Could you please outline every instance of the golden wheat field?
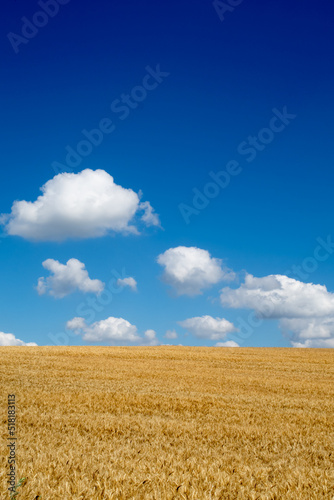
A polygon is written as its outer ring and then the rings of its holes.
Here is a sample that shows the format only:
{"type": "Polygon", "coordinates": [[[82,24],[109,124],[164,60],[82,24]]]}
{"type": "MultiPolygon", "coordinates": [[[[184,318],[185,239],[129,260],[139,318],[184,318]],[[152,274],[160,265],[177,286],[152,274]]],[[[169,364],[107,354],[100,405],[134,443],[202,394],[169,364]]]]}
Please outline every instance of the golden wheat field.
{"type": "Polygon", "coordinates": [[[7,489],[7,394],[16,395],[17,480],[26,477],[26,482],[18,490],[18,500],[145,499],[190,499],[194,500],[217,499],[334,499],[334,349],[218,348],[160,346],[156,347],[1,347],[1,498],[10,498],[7,489]]]}

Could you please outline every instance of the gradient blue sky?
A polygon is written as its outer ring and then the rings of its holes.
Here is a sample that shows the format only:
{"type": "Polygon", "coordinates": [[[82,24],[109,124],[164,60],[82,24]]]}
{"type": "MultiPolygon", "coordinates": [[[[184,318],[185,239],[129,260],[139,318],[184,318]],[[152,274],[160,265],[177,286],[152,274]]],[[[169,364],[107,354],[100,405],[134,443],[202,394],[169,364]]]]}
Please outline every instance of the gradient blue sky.
{"type": "MultiPolygon", "coordinates": [[[[318,237],[325,239],[333,232],[333,78],[332,50],[334,39],[334,6],[330,3],[274,1],[243,1],[221,21],[211,1],[155,2],[151,1],[91,2],[72,0],[59,7],[59,12],[26,43],[19,44],[16,54],[8,36],[10,32],[21,35],[24,15],[29,21],[41,8],[37,2],[18,0],[5,2],[0,22],[2,66],[1,192],[0,213],[10,213],[14,200],[35,201],[43,185],[55,175],[52,165],[55,161],[64,163],[68,144],[74,149],[83,136],[81,131],[94,129],[103,117],[111,118],[117,128],[72,171],[104,169],[117,183],[138,193],[140,189],[159,215],[163,229],[146,227],[139,236],[118,234],[103,237],[55,242],[35,241],[7,234],[4,226],[1,240],[0,332],[11,333],[23,341],[46,345],[54,343],[83,344],[82,336],[64,335],[66,322],[77,316],[77,308],[88,296],[78,291],[61,299],[38,294],[34,288],[39,277],[49,275],[41,263],[50,258],[64,263],[74,257],[85,264],[91,278],[109,282],[115,272],[136,278],[138,293],[125,288],[113,294],[112,301],[95,314],[95,322],[111,317],[124,318],[137,327],[141,336],[146,329],[155,329],[159,342],[189,345],[215,345],[213,340],[197,338],[176,323],[189,318],[207,315],[226,319],[236,325],[239,317],[248,317],[248,309],[223,307],[219,301],[219,291],[225,286],[239,288],[246,272],[258,277],[282,275],[314,254],[318,237]],[[164,269],[157,263],[158,255],[177,246],[194,247],[207,250],[213,258],[221,259],[239,275],[235,283],[218,282],[198,296],[177,295],[160,279],[164,269]],[[180,210],[180,204],[192,205],[194,187],[202,191],[210,180],[209,171],[222,171],[231,159],[239,162],[242,172],[186,224],[180,210]],[[169,74],[123,121],[109,106],[142,82],[147,66],[154,68],[158,65],[169,74]],[[240,144],[269,125],[274,108],[281,111],[285,108],[296,117],[259,152],[251,163],[238,150],[240,144]],[[177,330],[178,338],[169,340],[164,337],[166,330],[177,330]]],[[[263,321],[248,337],[236,340],[241,346],[291,346],[290,339],[282,334],[277,319],[263,321]]],[[[294,279],[326,286],[329,293],[334,291],[333,255],[329,255],[305,280],[295,275],[294,279]]]]}

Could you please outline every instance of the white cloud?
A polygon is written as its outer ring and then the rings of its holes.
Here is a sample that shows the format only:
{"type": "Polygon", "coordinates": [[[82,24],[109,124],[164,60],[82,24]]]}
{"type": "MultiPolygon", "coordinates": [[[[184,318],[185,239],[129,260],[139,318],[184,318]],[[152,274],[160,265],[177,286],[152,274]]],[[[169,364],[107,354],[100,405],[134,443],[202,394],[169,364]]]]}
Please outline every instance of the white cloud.
{"type": "Polygon", "coordinates": [[[13,334],[0,332],[0,346],[37,346],[37,344],[32,342],[28,343],[16,338],[13,334]]]}
{"type": "Polygon", "coordinates": [[[294,347],[334,347],[334,314],[332,317],[314,318],[309,318],[281,319],[280,326],[284,334],[290,338],[291,342],[294,347]]]}
{"type": "Polygon", "coordinates": [[[297,342],[292,342],[293,347],[300,348],[334,348],[334,338],[330,338],[332,339],[325,339],[327,340],[321,339],[311,339],[307,340],[303,343],[297,342]]]}
{"type": "Polygon", "coordinates": [[[222,267],[222,261],[216,258],[212,258],[207,250],[200,249],[196,247],[188,247],[180,246],[175,248],[171,248],[158,256],[157,262],[165,268],[163,278],[165,282],[175,288],[178,295],[185,295],[194,296],[202,293],[202,289],[208,288],[213,285],[223,280],[228,281],[235,279],[235,274],[229,269],[222,267]]]}
{"type": "Polygon", "coordinates": [[[158,340],[156,336],[156,332],[154,330],[150,329],[148,330],[146,330],[144,334],[144,345],[155,346],[159,344],[158,340]]]}
{"type": "Polygon", "coordinates": [[[159,217],[155,212],[153,207],[151,206],[150,202],[147,201],[145,202],[140,203],[139,208],[144,211],[144,213],[141,218],[146,224],[148,226],[160,226],[160,222],[159,217]]]}
{"type": "Polygon", "coordinates": [[[283,330],[295,333],[298,335],[298,339],[327,339],[334,335],[334,315],[333,317],[315,318],[306,318],[282,319],[280,323],[283,330]]]}
{"type": "Polygon", "coordinates": [[[81,334],[84,341],[91,342],[108,342],[113,343],[136,342],[140,341],[141,339],[137,332],[137,327],[126,320],[122,318],[110,317],[104,320],[98,321],[90,325],[86,324],[83,318],[77,317],[67,322],[66,326],[68,330],[73,330],[77,333],[81,334]]]}
{"type": "Polygon", "coordinates": [[[271,275],[261,278],[257,278],[247,274],[243,284],[238,289],[222,288],[220,297],[222,305],[234,308],[246,308],[253,309],[258,317],[264,319],[277,319],[284,334],[290,339],[292,346],[297,347],[334,347],[334,294],[329,292],[325,286],[301,282],[283,275],[271,275]]]}
{"type": "Polygon", "coordinates": [[[191,333],[195,336],[199,338],[213,340],[217,340],[224,339],[228,333],[233,332],[237,330],[233,324],[227,320],[223,318],[214,318],[210,316],[206,315],[201,317],[195,317],[179,322],[180,325],[191,333]]]}
{"type": "Polygon", "coordinates": [[[120,277],[117,281],[117,286],[123,287],[127,286],[131,288],[133,291],[137,291],[137,284],[136,280],[132,277],[121,279],[120,277]]]}
{"type": "Polygon", "coordinates": [[[334,314],[334,294],[328,292],[325,286],[301,282],[283,275],[272,275],[261,278],[256,278],[249,274],[245,277],[245,282],[237,289],[232,289],[228,287],[222,289],[220,297],[222,305],[234,308],[248,308],[253,309],[259,317],[268,318],[289,318],[322,317],[326,315],[334,314]]]}
{"type": "Polygon", "coordinates": [[[44,268],[50,271],[52,275],[46,278],[42,277],[38,279],[37,290],[40,296],[47,293],[57,298],[62,298],[77,290],[86,293],[93,293],[98,294],[102,292],[104,288],[104,283],[97,279],[90,279],[84,264],[76,259],[73,258],[67,261],[66,265],[60,263],[56,260],[50,259],[45,260],[42,264],[44,268]]]}
{"type": "Polygon", "coordinates": [[[60,241],[70,238],[90,238],[103,236],[111,232],[132,233],[138,233],[137,227],[130,224],[137,212],[144,210],[142,220],[147,225],[159,225],[159,219],[148,202],[141,203],[137,193],[114,183],[113,177],[103,170],[94,170],[87,169],[77,173],[66,173],[58,174],[41,187],[42,194],[35,202],[23,201],[17,201],[13,203],[11,214],[2,215],[0,223],[4,224],[8,234],[17,235],[30,240],[45,241],[60,241]]]}
{"type": "Polygon", "coordinates": [[[167,330],[165,336],[168,339],[176,339],[178,336],[177,332],[174,330],[167,330]]]}
{"type": "Polygon", "coordinates": [[[225,342],[219,342],[214,345],[217,347],[240,347],[239,344],[233,341],[227,341],[225,342]]]}
{"type": "Polygon", "coordinates": [[[89,342],[107,342],[111,344],[121,344],[134,343],[146,346],[154,346],[159,344],[155,331],[151,329],[146,330],[143,336],[140,336],[137,331],[137,327],[126,320],[122,318],[110,317],[104,320],[98,321],[91,325],[87,325],[83,317],[76,317],[66,323],[66,329],[74,331],[75,334],[81,334],[83,340],[89,342]]]}
{"type": "Polygon", "coordinates": [[[84,329],[86,325],[84,318],[80,317],[76,317],[71,320],[69,320],[66,324],[66,328],[75,332],[76,333],[80,333],[80,330],[84,329]]]}

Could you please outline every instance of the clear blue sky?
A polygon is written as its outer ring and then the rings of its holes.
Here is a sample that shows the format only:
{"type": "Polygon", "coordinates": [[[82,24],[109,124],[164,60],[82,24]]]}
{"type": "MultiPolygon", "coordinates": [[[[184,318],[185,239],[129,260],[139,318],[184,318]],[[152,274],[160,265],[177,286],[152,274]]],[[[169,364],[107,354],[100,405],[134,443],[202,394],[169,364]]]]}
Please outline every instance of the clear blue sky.
{"type": "MultiPolygon", "coordinates": [[[[332,341],[334,334],[332,304],[334,287],[333,254],[315,262],[310,272],[291,272],[290,277],[302,283],[317,284],[328,287],[319,300],[317,288],[277,284],[282,293],[278,307],[244,338],[240,334],[240,318],[247,318],[252,310],[259,315],[244,277],[248,274],[260,278],[272,275],[284,275],[295,266],[305,266],[304,259],[314,256],[318,238],[325,240],[333,233],[333,79],[334,7],[330,2],[244,1],[229,9],[203,0],[160,2],[146,1],[90,2],[73,0],[54,3],[17,0],[5,2],[0,20],[2,73],[1,84],[1,186],[0,213],[10,214],[15,200],[37,201],[41,187],[66,165],[67,146],[76,150],[85,137],[82,131],[96,129],[105,118],[111,131],[70,169],[70,182],[85,170],[107,172],[116,184],[141,195],[158,213],[162,225],[137,223],[139,235],[110,230],[103,236],[65,237],[55,241],[45,236],[47,225],[51,233],[58,220],[62,232],[69,221],[48,218],[38,238],[29,237],[30,226],[15,232],[4,221],[0,243],[0,332],[22,340],[48,346],[54,343],[106,345],[114,341],[84,341],[84,335],[94,323],[120,317],[135,325],[141,338],[148,329],[156,332],[155,342],[191,345],[213,345],[231,340],[243,346],[287,346],[311,340],[310,346],[320,346],[314,326],[327,329],[321,338],[332,341]],[[108,284],[117,274],[137,280],[137,292],[126,286],[118,288],[106,305],[85,319],[85,331],[63,335],[67,322],[78,316],[79,305],[103,296],[78,289],[61,298],[52,296],[52,287],[40,295],[36,289],[38,278],[51,276],[41,264],[49,258],[65,265],[73,257],[84,264],[90,279],[108,284]],[[174,260],[168,269],[157,262],[158,256],[178,247],[203,249],[209,253],[208,263],[234,270],[235,280],[213,278],[206,267],[202,270],[208,281],[194,293],[183,293],[180,280],[171,284],[174,260]],[[206,200],[201,196],[212,180],[211,172],[226,171],[227,165],[235,165],[228,186],[210,185],[216,196],[206,200]],[[306,298],[301,307],[315,312],[308,316],[283,309],[300,296],[306,298]],[[178,322],[208,316],[216,320],[187,328],[178,322]],[[303,335],[302,320],[314,325],[311,333],[303,335]],[[330,303],[327,312],[320,314],[318,300],[330,303]],[[299,325],[286,332],[285,322],[295,319],[299,325]],[[223,318],[234,325],[234,332],[224,330],[223,318]],[[176,330],[178,337],[166,339],[166,330],[176,330]],[[227,286],[227,300],[220,299],[221,290],[227,286]]],[[[260,303],[268,289],[260,282],[254,300],[260,303]]],[[[196,290],[191,269],[187,283],[196,290]]]]}

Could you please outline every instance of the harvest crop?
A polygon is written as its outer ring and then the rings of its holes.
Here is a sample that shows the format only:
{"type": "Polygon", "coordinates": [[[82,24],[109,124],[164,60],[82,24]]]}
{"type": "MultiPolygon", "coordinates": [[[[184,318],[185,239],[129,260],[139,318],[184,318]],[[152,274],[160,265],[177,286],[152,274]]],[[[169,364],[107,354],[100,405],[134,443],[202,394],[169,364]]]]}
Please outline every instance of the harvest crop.
{"type": "Polygon", "coordinates": [[[1,498],[10,498],[7,489],[7,394],[15,394],[17,418],[17,479],[26,478],[18,490],[17,500],[148,499],[152,500],[261,499],[317,500],[334,498],[334,349],[219,348],[159,346],[153,347],[0,347],[1,416],[1,462],[0,474],[1,498]]]}

